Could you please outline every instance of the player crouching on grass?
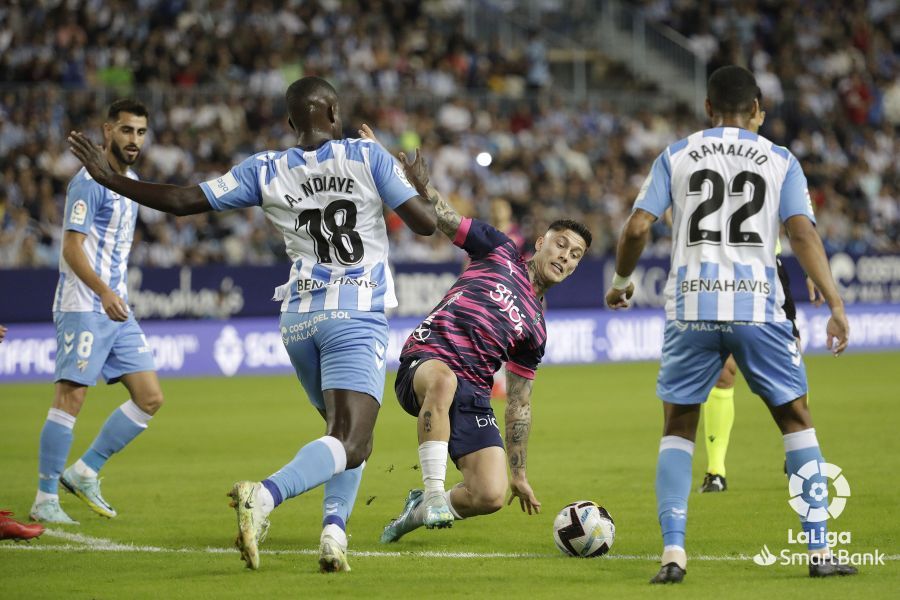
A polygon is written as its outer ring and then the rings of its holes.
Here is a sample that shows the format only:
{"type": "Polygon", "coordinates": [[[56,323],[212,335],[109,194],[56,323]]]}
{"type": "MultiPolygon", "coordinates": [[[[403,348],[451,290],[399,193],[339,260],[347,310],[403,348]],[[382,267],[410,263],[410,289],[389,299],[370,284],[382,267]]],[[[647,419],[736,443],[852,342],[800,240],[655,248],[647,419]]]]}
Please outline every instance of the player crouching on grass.
{"type": "Polygon", "coordinates": [[[502,507],[508,486],[511,491],[509,503],[518,498],[523,512],[539,513],[541,506],[526,477],[526,455],[531,422],[530,395],[535,372],[544,354],[546,331],[541,300],[546,290],[565,279],[574,271],[592,241],[587,227],[570,220],[557,221],[535,242],[536,252],[527,262],[507,236],[484,222],[461,217],[430,184],[424,159],[410,165],[404,162],[407,177],[419,193],[435,204],[438,228],[470,255],[471,263],[429,316],[416,328],[404,344],[395,388],[400,405],[418,420],[419,456],[425,490],[411,490],[402,513],[385,528],[380,542],[393,542],[422,525],[428,528],[450,527],[453,520],[493,513],[502,507]],[[505,428],[510,476],[508,480],[503,441],[490,403],[493,375],[505,361],[507,368],[507,396],[505,428]],[[463,482],[445,492],[447,452],[463,474],[463,482]]]}

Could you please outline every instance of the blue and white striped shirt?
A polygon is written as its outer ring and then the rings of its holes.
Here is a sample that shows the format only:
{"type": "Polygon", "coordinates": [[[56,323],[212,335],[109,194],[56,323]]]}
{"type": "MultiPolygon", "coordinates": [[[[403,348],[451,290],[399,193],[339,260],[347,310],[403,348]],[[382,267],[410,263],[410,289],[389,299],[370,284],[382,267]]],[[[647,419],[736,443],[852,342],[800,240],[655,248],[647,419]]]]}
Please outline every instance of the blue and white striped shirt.
{"type": "MultiPolygon", "coordinates": [[[[133,240],[138,208],[134,202],[100,185],[82,167],[70,181],[67,191],[63,229],[76,231],[86,235],[83,249],[94,272],[112,289],[127,302],[127,264],[133,240]]],[[[61,254],[59,264],[60,274],[53,305],[53,312],[103,312],[100,299],[87,285],[78,278],[61,254]]],[[[132,179],[138,179],[137,175],[129,169],[126,175],[132,179]]]]}
{"type": "Polygon", "coordinates": [[[665,289],[667,319],[762,322],[784,321],[784,291],[776,274],[776,250],[781,222],[800,214],[815,222],[805,177],[797,159],[786,149],[750,131],[733,127],[720,127],[697,132],[671,145],[658,156],[633,206],[659,217],[671,206],[673,222],[672,264],[665,289]]]}
{"type": "Polygon", "coordinates": [[[283,234],[287,253],[293,262],[288,282],[276,289],[275,299],[282,301],[282,312],[308,312],[337,309],[381,312],[397,305],[392,276],[388,263],[388,241],[383,212],[383,204],[394,209],[418,194],[406,179],[400,166],[386,150],[376,143],[361,139],[342,139],[325,142],[318,149],[308,151],[295,147],[284,151],[259,153],[243,161],[221,177],[202,183],[201,187],[214,210],[260,206],[271,223],[283,234]]]}

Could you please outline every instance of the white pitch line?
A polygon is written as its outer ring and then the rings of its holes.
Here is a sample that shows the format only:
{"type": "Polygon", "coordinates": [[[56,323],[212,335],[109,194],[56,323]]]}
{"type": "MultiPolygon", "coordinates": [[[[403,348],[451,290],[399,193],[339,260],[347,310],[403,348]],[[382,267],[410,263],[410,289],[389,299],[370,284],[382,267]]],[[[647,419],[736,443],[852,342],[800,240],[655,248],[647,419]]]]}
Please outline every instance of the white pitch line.
{"type": "MultiPolygon", "coordinates": [[[[0,550],[67,552],[83,552],[88,551],[181,554],[236,554],[237,550],[233,548],[212,547],[200,548],[169,548],[116,542],[112,540],[54,529],[45,529],[46,536],[64,540],[71,543],[58,545],[20,544],[1,544],[0,550]]],[[[352,556],[383,558],[412,557],[445,559],[526,558],[554,558],[563,556],[558,553],[551,554],[490,552],[486,553],[465,552],[427,551],[353,551],[352,556]]],[[[698,561],[735,562],[752,560],[751,556],[740,554],[738,555],[691,555],[689,559],[698,561]]],[[[259,553],[269,555],[318,555],[318,549],[302,549],[276,550],[262,549],[259,553]]],[[[658,555],[613,555],[604,556],[603,560],[659,561],[658,555]]],[[[885,555],[884,560],[893,561],[900,560],[900,555],[885,555]]]]}

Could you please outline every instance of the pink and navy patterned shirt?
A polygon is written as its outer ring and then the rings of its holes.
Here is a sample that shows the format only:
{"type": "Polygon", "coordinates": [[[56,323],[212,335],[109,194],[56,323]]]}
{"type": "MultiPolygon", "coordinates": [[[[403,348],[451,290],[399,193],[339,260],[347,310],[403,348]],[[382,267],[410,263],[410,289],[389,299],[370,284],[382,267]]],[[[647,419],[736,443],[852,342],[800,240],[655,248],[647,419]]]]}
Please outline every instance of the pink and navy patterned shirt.
{"type": "Polygon", "coordinates": [[[490,393],[494,375],[505,361],[508,371],[532,380],[543,356],[547,337],[540,297],[536,297],[529,279],[526,262],[508,237],[484,222],[467,218],[462,220],[453,243],[467,252],[472,261],[442,300],[405,341],[400,360],[429,358],[441,360],[459,377],[490,393]]]}

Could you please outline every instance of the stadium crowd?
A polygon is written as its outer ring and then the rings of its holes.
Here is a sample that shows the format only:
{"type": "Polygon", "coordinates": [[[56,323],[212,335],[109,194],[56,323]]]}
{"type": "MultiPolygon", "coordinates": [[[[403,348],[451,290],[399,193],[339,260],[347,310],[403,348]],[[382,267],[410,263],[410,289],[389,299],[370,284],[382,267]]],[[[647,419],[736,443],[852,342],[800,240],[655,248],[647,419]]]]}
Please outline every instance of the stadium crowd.
{"type": "MultiPolygon", "coordinates": [[[[654,157],[668,144],[705,125],[688,106],[673,104],[662,110],[620,110],[605,101],[601,90],[577,100],[553,87],[546,46],[536,34],[513,46],[467,39],[460,24],[461,1],[370,2],[238,0],[215,2],[87,2],[11,3],[0,10],[0,267],[54,266],[58,259],[65,185],[79,165],[66,149],[65,134],[81,128],[98,138],[105,104],[118,96],[135,95],[151,107],[151,137],[136,168],[142,179],[183,184],[212,179],[259,148],[281,149],[294,144],[280,98],[288,84],[305,73],[329,76],[344,97],[346,135],[355,137],[358,125],[366,121],[392,151],[422,148],[432,165],[433,180],[460,212],[505,223],[511,233],[530,239],[560,215],[584,220],[594,232],[593,254],[608,254],[654,157]]],[[[643,4],[649,15],[665,4],[668,24],[686,35],[695,51],[715,66],[729,61],[751,67],[758,75],[768,116],[762,134],[791,148],[806,170],[820,228],[829,251],[900,252],[900,143],[900,10],[888,11],[884,2],[854,3],[746,0],[730,8],[718,1],[697,12],[696,3],[662,0],[643,4]],[[791,18],[780,12],[782,4],[797,10],[791,18]]],[[[137,264],[163,266],[210,263],[267,264],[284,259],[283,243],[256,210],[175,219],[142,208],[131,261],[137,264]]],[[[443,260],[456,257],[455,249],[438,238],[417,239],[389,215],[394,260],[443,260]]],[[[667,253],[667,228],[660,223],[654,233],[657,253],[667,253]]]]}

